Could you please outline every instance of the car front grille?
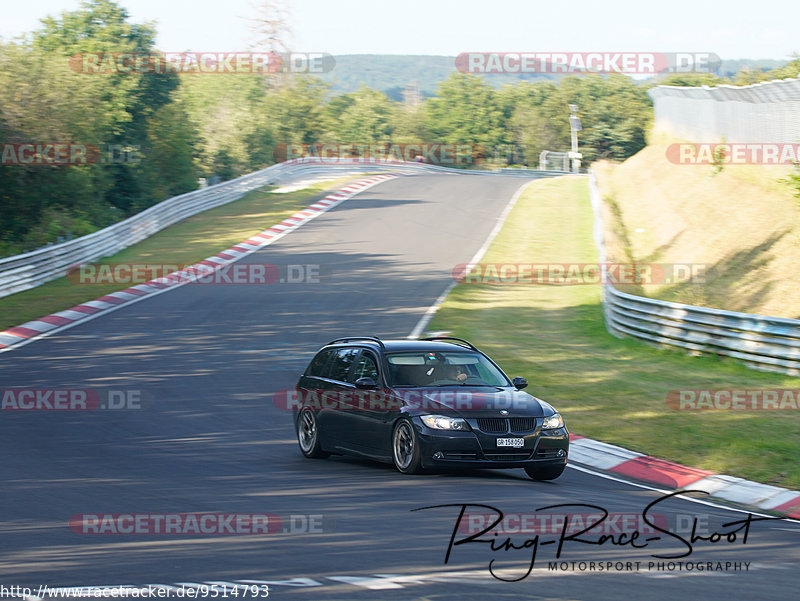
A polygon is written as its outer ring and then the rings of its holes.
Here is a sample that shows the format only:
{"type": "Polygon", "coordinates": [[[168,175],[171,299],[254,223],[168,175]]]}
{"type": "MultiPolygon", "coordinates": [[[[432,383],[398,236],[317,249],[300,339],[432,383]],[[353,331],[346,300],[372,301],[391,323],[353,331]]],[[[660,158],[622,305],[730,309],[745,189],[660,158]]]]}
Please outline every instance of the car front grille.
{"type": "Polygon", "coordinates": [[[511,432],[519,433],[533,431],[536,427],[536,418],[530,417],[513,417],[509,419],[511,432]]]}
{"type": "Polygon", "coordinates": [[[497,418],[491,417],[489,418],[476,418],[478,429],[486,433],[499,434],[511,432],[518,433],[529,432],[535,430],[536,426],[536,418],[532,417],[497,418]]]}
{"type": "Polygon", "coordinates": [[[504,433],[508,432],[508,418],[478,418],[476,419],[478,427],[481,431],[488,433],[504,433]]]}
{"type": "Polygon", "coordinates": [[[499,450],[485,451],[484,454],[487,460],[496,461],[523,461],[531,458],[531,450],[526,450],[516,449],[514,450],[499,450]]]}
{"type": "MultiPolygon", "coordinates": [[[[482,454],[486,460],[493,461],[522,461],[531,459],[531,451],[519,449],[511,449],[507,450],[501,449],[494,449],[491,451],[486,451],[482,454]]],[[[474,461],[482,459],[477,452],[472,451],[447,451],[442,453],[442,459],[453,461],[474,461]]]]}
{"type": "Polygon", "coordinates": [[[478,460],[478,454],[473,451],[444,451],[443,454],[443,458],[447,460],[459,460],[463,461],[468,460],[478,460]]]}

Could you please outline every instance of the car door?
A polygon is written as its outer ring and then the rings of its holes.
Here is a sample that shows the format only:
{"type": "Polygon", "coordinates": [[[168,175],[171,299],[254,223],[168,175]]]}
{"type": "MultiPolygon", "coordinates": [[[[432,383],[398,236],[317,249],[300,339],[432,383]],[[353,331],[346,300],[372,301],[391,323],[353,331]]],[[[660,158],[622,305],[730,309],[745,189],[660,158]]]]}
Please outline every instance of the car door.
{"type": "Polygon", "coordinates": [[[330,371],[331,360],[335,353],[335,349],[323,349],[314,357],[299,381],[297,387],[299,407],[310,407],[317,411],[317,419],[321,429],[325,426],[328,417],[321,406],[320,399],[323,393],[328,386],[328,375],[330,371]]]}
{"type": "Polygon", "coordinates": [[[360,349],[356,347],[343,347],[335,350],[330,362],[327,377],[321,380],[323,389],[319,391],[320,415],[323,419],[319,423],[326,439],[332,442],[335,448],[356,450],[354,444],[351,408],[348,400],[355,388],[349,378],[354,364],[360,353],[360,349]]]}
{"type": "Polygon", "coordinates": [[[356,390],[353,395],[350,423],[359,446],[364,453],[373,456],[385,458],[389,456],[390,452],[391,428],[393,411],[397,409],[396,403],[383,382],[380,371],[378,358],[373,352],[367,349],[363,349],[354,366],[350,376],[353,387],[358,379],[366,377],[372,378],[377,383],[377,388],[369,390],[356,390]]]}

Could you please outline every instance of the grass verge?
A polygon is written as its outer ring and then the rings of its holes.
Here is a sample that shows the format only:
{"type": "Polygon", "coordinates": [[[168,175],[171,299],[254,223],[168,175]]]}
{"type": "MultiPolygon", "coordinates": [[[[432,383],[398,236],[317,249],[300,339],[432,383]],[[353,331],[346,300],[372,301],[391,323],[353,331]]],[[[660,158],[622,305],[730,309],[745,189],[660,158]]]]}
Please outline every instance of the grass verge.
{"type": "Polygon", "coordinates": [[[604,200],[607,250],[610,262],[667,264],[691,265],[700,269],[700,278],[688,281],[674,278],[641,286],[623,285],[619,289],[635,294],[690,304],[768,315],[796,318],[800,315],[800,298],[796,293],[796,273],[800,255],[800,209],[791,186],[785,181],[792,172],[792,167],[777,165],[726,165],[718,174],[711,165],[674,164],[667,159],[668,144],[651,144],[621,164],[600,162],[593,165],[604,200]]]}
{"type": "MultiPolygon", "coordinates": [[[[563,414],[572,432],[687,465],[796,489],[800,487],[800,416],[797,412],[681,411],[670,409],[666,403],[667,392],[678,389],[733,388],[797,388],[796,378],[754,371],[737,362],[706,356],[693,358],[679,351],[656,349],[632,339],[619,340],[606,333],[599,285],[550,286],[540,285],[459,285],[452,291],[429,326],[430,331],[444,330],[472,341],[498,361],[510,376],[528,377],[530,392],[554,404],[563,414]]],[[[526,263],[583,263],[598,261],[592,235],[592,216],[586,178],[564,177],[534,182],[526,189],[484,258],[483,263],[521,262],[526,263]]]]}
{"type": "MultiPolygon", "coordinates": [[[[284,193],[271,193],[272,187],[265,187],[252,191],[239,200],[190,217],[114,255],[95,261],[102,264],[141,263],[177,265],[193,264],[230,247],[268,228],[307,206],[314,199],[328,190],[338,188],[353,177],[347,177],[316,183],[305,189],[284,193]]],[[[141,282],[126,284],[79,284],[62,277],[32,289],[0,298],[0,331],[134,285],[141,282]]]]}

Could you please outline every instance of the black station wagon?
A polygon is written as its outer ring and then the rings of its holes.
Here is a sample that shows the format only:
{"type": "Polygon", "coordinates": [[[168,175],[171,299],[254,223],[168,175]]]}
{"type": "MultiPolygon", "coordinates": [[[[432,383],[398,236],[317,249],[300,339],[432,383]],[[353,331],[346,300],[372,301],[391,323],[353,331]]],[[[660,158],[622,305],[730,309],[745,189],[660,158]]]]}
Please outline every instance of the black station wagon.
{"type": "Polygon", "coordinates": [[[415,474],[426,468],[522,468],[534,480],[551,480],[560,476],[566,466],[569,447],[569,434],[561,416],[551,405],[523,391],[528,384],[524,378],[509,379],[492,360],[467,341],[449,337],[438,337],[415,340],[381,340],[374,336],[333,339],[317,353],[298,382],[294,418],[300,449],[307,458],[322,458],[334,454],[351,454],[393,463],[401,473],[415,474]]]}

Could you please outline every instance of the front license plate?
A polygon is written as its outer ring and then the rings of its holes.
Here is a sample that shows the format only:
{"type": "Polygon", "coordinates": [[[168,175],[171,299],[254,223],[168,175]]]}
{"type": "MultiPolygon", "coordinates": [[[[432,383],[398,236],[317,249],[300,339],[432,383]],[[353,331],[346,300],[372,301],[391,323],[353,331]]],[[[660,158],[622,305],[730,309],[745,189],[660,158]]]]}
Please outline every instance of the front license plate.
{"type": "Polygon", "coordinates": [[[519,448],[524,446],[524,438],[497,438],[497,447],[510,447],[519,448]]]}

